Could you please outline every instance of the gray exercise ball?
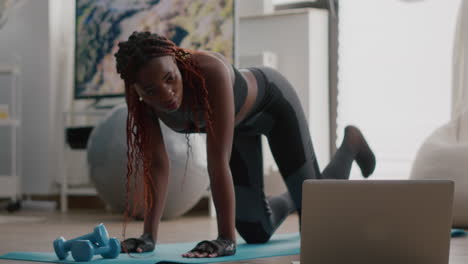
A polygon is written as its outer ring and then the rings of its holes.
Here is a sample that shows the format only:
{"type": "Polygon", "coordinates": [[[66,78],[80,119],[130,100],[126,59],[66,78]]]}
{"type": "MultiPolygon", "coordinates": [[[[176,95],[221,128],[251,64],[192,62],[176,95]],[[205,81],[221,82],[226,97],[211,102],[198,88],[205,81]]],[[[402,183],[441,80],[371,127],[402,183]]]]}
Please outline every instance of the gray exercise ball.
{"type": "MultiPolygon", "coordinates": [[[[100,198],[114,210],[118,212],[125,212],[125,188],[127,168],[126,124],[127,114],[127,106],[123,104],[115,107],[95,126],[88,141],[87,150],[87,159],[90,178],[95,187],[100,198]]],[[[182,215],[192,208],[207,192],[209,185],[209,178],[207,172],[205,135],[193,134],[189,135],[191,149],[186,173],[185,173],[188,145],[184,134],[176,133],[160,122],[167,151],[171,162],[168,193],[162,219],[171,219],[182,215]]],[[[143,209],[137,206],[137,215],[142,216],[143,209]]],[[[137,179],[137,186],[142,186],[141,179],[137,179]]],[[[142,194],[142,187],[136,193],[142,194]]],[[[134,205],[130,199],[132,209],[134,205]]]]}

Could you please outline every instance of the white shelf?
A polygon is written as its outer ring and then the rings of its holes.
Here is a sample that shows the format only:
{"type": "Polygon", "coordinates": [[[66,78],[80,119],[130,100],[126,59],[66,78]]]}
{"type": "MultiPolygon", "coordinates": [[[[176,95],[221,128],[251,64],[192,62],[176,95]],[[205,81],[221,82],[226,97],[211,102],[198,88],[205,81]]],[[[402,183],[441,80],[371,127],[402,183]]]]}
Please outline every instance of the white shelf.
{"type": "Polygon", "coordinates": [[[6,91],[10,98],[2,97],[2,105],[7,104],[7,111],[0,120],[0,127],[8,127],[11,131],[10,135],[5,135],[5,139],[8,138],[9,146],[2,146],[2,148],[8,148],[10,157],[0,157],[9,159],[10,163],[9,167],[10,175],[0,175],[0,197],[9,197],[15,202],[21,195],[21,176],[22,172],[21,145],[22,144],[21,133],[21,102],[22,90],[19,81],[20,69],[17,65],[11,64],[0,64],[0,75],[2,79],[10,78],[8,79],[9,85],[2,85],[0,88],[3,95],[6,91]]]}
{"type": "Polygon", "coordinates": [[[0,126],[18,126],[20,125],[20,121],[15,119],[0,119],[0,126]]]}
{"type": "MultiPolygon", "coordinates": [[[[86,151],[79,149],[70,149],[64,137],[60,139],[62,145],[61,150],[62,152],[60,156],[62,159],[59,163],[59,170],[61,171],[60,178],[57,182],[60,186],[61,212],[66,213],[68,210],[68,196],[72,195],[83,196],[93,196],[97,195],[97,191],[92,185],[86,184],[75,185],[69,184],[68,178],[71,172],[68,170],[66,165],[68,161],[67,151],[86,151]]],[[[64,130],[68,127],[77,126],[75,118],[84,118],[84,122],[79,122],[80,124],[85,126],[92,125],[104,116],[109,113],[109,109],[98,110],[90,109],[83,110],[68,110],[63,112],[62,123],[62,127],[64,130]]],[[[63,132],[61,135],[65,136],[63,132]]]]}

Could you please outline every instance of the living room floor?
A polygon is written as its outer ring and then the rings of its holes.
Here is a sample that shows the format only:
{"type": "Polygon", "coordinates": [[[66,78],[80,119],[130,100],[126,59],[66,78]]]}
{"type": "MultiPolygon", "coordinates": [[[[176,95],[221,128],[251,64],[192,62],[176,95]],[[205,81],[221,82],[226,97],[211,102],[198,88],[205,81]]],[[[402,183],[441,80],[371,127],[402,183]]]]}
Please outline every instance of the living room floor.
{"type": "MultiPolygon", "coordinates": [[[[20,211],[13,214],[0,214],[0,255],[14,251],[53,252],[52,241],[61,235],[67,238],[74,238],[90,232],[94,226],[100,223],[104,223],[110,235],[118,238],[122,238],[122,217],[117,214],[106,213],[101,210],[72,210],[65,214],[58,212],[48,212],[20,211]]],[[[158,243],[169,243],[197,241],[216,237],[216,221],[202,213],[195,212],[174,220],[161,222],[158,243]]],[[[461,238],[453,238],[451,242],[450,264],[468,264],[468,237],[461,238]]],[[[300,259],[298,255],[278,257],[233,262],[229,263],[245,263],[258,264],[262,263],[277,264],[289,264],[300,259]]],[[[296,215],[291,215],[276,232],[280,233],[298,232],[298,219],[296,215]]],[[[139,235],[142,229],[142,221],[132,221],[127,224],[126,238],[139,235]]],[[[6,260],[0,260],[0,264],[9,263],[34,263],[29,262],[6,260]]]]}

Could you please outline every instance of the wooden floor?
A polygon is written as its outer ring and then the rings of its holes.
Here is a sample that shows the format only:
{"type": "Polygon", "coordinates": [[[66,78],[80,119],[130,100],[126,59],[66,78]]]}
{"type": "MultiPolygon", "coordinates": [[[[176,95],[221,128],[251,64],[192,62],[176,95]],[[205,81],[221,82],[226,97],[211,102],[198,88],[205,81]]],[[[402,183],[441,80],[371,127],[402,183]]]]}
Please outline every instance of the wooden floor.
{"type": "MultiPolygon", "coordinates": [[[[21,211],[14,214],[14,216],[30,216],[35,217],[36,221],[28,222],[5,223],[0,220],[0,255],[14,251],[53,252],[52,241],[60,235],[70,239],[90,232],[96,224],[103,222],[108,230],[110,235],[122,239],[122,220],[119,215],[111,214],[100,211],[83,210],[81,211],[72,211],[66,214],[56,213],[45,213],[21,211]]],[[[194,214],[174,220],[162,222],[158,243],[166,243],[196,241],[216,237],[216,221],[200,214],[194,214]]],[[[451,257],[450,264],[468,264],[468,237],[451,239],[451,257]]],[[[261,263],[282,264],[288,264],[295,260],[299,260],[299,255],[280,257],[234,262],[257,264],[261,263]]],[[[298,232],[298,218],[292,214],[282,225],[276,233],[298,232]]],[[[128,224],[126,236],[130,237],[139,235],[142,229],[142,222],[135,221],[128,224]]],[[[0,260],[0,264],[9,263],[33,263],[7,260],[0,260]]],[[[5,214],[0,214],[0,219],[4,216],[13,216],[5,214]]]]}

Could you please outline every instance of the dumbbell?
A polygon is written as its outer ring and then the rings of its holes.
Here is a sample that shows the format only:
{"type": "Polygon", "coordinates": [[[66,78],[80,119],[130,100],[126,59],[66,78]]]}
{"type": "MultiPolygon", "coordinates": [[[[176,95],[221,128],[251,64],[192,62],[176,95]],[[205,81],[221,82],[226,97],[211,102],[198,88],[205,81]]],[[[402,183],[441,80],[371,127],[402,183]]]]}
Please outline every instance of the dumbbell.
{"type": "Polygon", "coordinates": [[[88,240],[78,240],[73,242],[71,249],[72,255],[75,261],[90,261],[94,255],[100,254],[104,258],[116,258],[120,253],[121,249],[119,240],[115,238],[110,238],[108,245],[104,246],[97,246],[92,243],[88,240]]]}
{"type": "Polygon", "coordinates": [[[54,249],[57,256],[60,260],[66,259],[71,248],[73,242],[79,240],[88,240],[92,242],[92,243],[96,243],[100,246],[106,246],[109,242],[109,236],[105,226],[101,223],[95,227],[93,232],[67,241],[62,237],[57,238],[53,243],[54,249]]]}

